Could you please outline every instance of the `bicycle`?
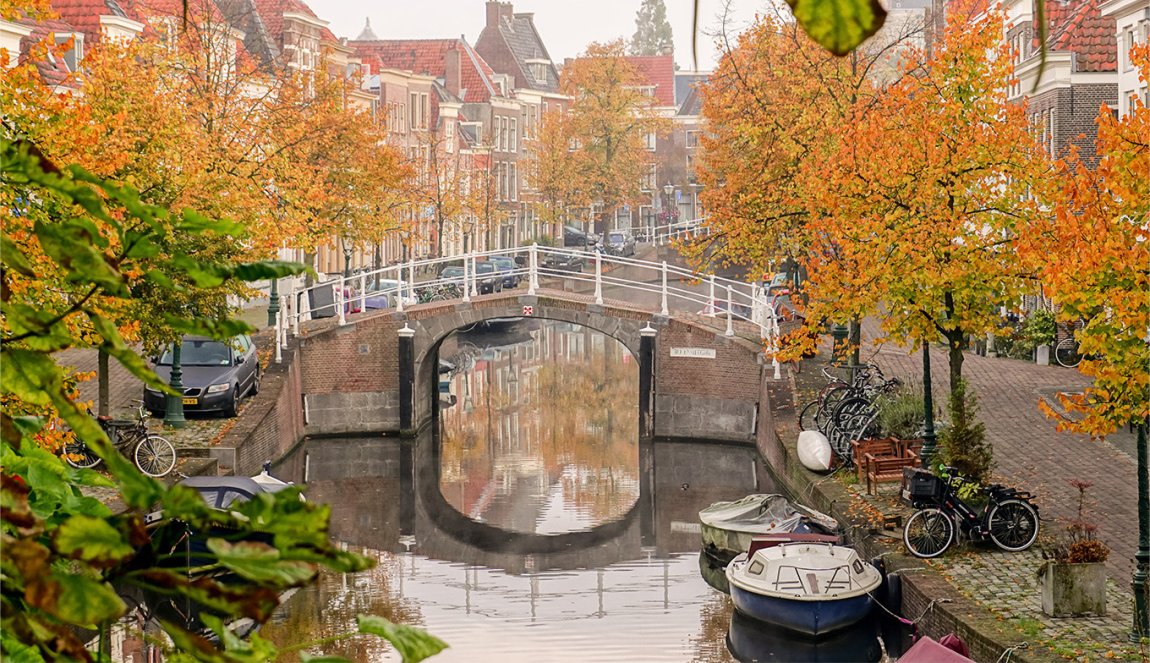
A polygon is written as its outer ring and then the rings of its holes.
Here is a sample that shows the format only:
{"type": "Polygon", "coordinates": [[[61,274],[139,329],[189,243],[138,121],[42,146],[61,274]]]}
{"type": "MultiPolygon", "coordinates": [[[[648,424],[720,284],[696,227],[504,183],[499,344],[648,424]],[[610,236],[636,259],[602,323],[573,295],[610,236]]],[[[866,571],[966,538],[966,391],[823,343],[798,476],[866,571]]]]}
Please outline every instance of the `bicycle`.
{"type": "Polygon", "coordinates": [[[849,382],[828,372],[825,366],[821,370],[828,381],[820,391],[819,396],[804,407],[799,416],[800,430],[816,430],[827,435],[829,426],[833,420],[832,415],[839,404],[847,398],[857,396],[869,396],[889,382],[883,378],[883,374],[877,365],[867,364],[867,365],[845,367],[855,372],[849,382]],[[880,382],[875,383],[876,376],[880,382]]]}
{"type": "Polygon", "coordinates": [[[990,540],[1000,549],[1010,552],[1017,552],[1029,548],[1036,540],[1039,532],[1040,520],[1037,507],[1031,503],[1033,497],[1030,493],[995,484],[981,488],[989,499],[979,512],[958,497],[957,487],[961,478],[954,467],[943,467],[944,474],[938,477],[926,470],[908,467],[903,469],[903,485],[899,495],[916,509],[904,526],[903,541],[908,551],[918,558],[933,558],[943,554],[954,542],[957,535],[961,534],[974,541],[990,540]]]}
{"type": "MultiPolygon", "coordinates": [[[[137,405],[137,418],[133,420],[118,420],[105,416],[94,417],[108,436],[117,450],[131,458],[139,469],[145,474],[152,477],[164,477],[174,468],[176,461],[176,452],[174,446],[164,437],[148,433],[143,401],[135,401],[137,405]]],[[[63,458],[69,465],[81,469],[93,468],[102,461],[82,440],[75,440],[64,447],[63,458]]]]}
{"type": "Polygon", "coordinates": [[[1082,357],[1079,353],[1079,345],[1076,339],[1072,337],[1067,337],[1058,342],[1054,350],[1054,356],[1057,363],[1062,366],[1068,368],[1073,368],[1078,366],[1082,362],[1082,357]]]}

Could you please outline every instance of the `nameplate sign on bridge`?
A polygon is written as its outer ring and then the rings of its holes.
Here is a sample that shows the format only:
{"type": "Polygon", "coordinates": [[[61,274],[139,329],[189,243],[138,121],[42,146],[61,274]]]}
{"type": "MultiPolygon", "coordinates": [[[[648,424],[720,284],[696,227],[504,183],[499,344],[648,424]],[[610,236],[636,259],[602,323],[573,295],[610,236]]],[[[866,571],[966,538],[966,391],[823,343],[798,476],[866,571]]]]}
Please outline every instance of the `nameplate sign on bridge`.
{"type": "Polygon", "coordinates": [[[678,347],[672,347],[670,350],[670,357],[677,357],[706,358],[711,359],[716,358],[716,350],[707,348],[678,347]]]}

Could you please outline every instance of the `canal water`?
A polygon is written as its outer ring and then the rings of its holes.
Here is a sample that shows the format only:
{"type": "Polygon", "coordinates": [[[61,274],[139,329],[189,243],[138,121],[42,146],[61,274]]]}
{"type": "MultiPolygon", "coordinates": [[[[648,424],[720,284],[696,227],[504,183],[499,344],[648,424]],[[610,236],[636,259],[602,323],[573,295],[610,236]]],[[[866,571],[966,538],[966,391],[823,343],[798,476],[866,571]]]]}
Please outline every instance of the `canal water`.
{"type": "MultiPolygon", "coordinates": [[[[416,439],[364,438],[309,440],[277,470],[307,485],[307,499],[332,506],[332,537],[378,563],[374,569],[351,576],[330,575],[293,595],[261,634],[282,646],[325,639],[354,630],[356,614],[373,614],[428,630],[451,645],[433,661],[500,662],[883,661],[876,622],[815,642],[740,617],[722,591],[722,573],[701,556],[697,512],[711,503],[759,492],[778,492],[754,448],[707,441],[638,440],[638,373],[635,358],[619,342],[593,330],[560,322],[518,318],[458,331],[440,346],[439,421],[416,439]]],[[[358,661],[400,660],[381,639],[357,637],[304,650],[313,654],[339,654],[358,661]]]]}

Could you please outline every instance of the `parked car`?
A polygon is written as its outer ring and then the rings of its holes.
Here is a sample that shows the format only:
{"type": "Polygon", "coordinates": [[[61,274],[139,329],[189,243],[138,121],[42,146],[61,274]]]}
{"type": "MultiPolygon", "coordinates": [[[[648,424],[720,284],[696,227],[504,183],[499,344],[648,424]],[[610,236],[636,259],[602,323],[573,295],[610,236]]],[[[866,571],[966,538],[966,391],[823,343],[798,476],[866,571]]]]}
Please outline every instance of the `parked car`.
{"type": "Polygon", "coordinates": [[[499,271],[493,262],[475,262],[475,277],[477,281],[477,289],[480,294],[490,294],[502,291],[504,284],[503,278],[499,277],[499,271]]]}
{"type": "MultiPolygon", "coordinates": [[[[407,286],[406,282],[390,279],[381,279],[376,282],[369,281],[367,284],[368,290],[363,300],[365,309],[383,309],[395,307],[396,297],[402,292],[405,306],[417,303],[414,297],[407,296],[407,286]]],[[[358,306],[359,302],[355,300],[354,304],[358,306]]]]}
{"type": "Polygon", "coordinates": [[[563,229],[563,247],[584,247],[594,243],[593,236],[574,226],[565,225],[563,229]]]}
{"type": "Polygon", "coordinates": [[[505,288],[515,288],[519,286],[522,280],[522,276],[518,274],[505,272],[513,272],[519,268],[515,259],[509,256],[491,256],[486,260],[495,265],[497,271],[505,273],[502,280],[502,286],[505,288]]]}
{"type": "MultiPolygon", "coordinates": [[[[488,294],[502,291],[503,285],[503,278],[495,276],[497,272],[494,264],[490,262],[475,262],[475,270],[476,288],[479,294],[488,294]]],[[[465,286],[466,280],[465,268],[461,266],[447,266],[441,270],[439,278],[446,285],[454,285],[462,291],[465,286]]]]}
{"type": "Polygon", "coordinates": [[[621,256],[633,256],[635,253],[635,238],[629,231],[621,230],[611,230],[606,233],[605,247],[607,252],[612,255],[621,256]]]}
{"type": "MultiPolygon", "coordinates": [[[[235,416],[240,398],[258,393],[261,375],[255,344],[246,334],[222,341],[200,336],[186,336],[182,337],[180,362],[183,388],[183,406],[185,412],[221,412],[227,417],[235,416]]],[[[144,392],[144,405],[154,415],[162,415],[166,409],[166,394],[145,385],[144,392]]],[[[172,350],[169,346],[159,357],[153,358],[153,370],[162,380],[169,381],[172,364],[172,350]]]]}
{"type": "Polygon", "coordinates": [[[586,259],[584,254],[577,252],[569,253],[548,253],[543,260],[542,267],[546,269],[577,272],[581,272],[584,268],[586,259]]]}

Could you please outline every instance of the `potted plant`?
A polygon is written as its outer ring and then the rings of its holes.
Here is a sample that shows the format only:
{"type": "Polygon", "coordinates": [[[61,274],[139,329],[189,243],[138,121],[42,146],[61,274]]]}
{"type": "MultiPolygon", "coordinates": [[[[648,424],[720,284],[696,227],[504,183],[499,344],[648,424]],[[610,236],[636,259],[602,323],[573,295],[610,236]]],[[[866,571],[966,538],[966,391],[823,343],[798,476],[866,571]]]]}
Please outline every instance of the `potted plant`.
{"type": "Polygon", "coordinates": [[[1097,527],[1084,519],[1085,492],[1093,483],[1074,479],[1069,483],[1079,491],[1078,516],[1068,525],[1064,536],[1054,544],[1043,549],[1043,562],[1038,571],[1038,577],[1042,592],[1042,608],[1044,613],[1053,617],[1102,616],[1106,614],[1106,579],[1105,562],[1109,555],[1109,547],[1095,536],[1097,527]]]}
{"type": "Polygon", "coordinates": [[[1035,347],[1035,362],[1041,365],[1050,365],[1050,353],[1055,337],[1055,326],[1054,315],[1051,311],[1044,309],[1037,309],[1030,314],[1026,321],[1024,332],[1027,338],[1035,347]]]}

